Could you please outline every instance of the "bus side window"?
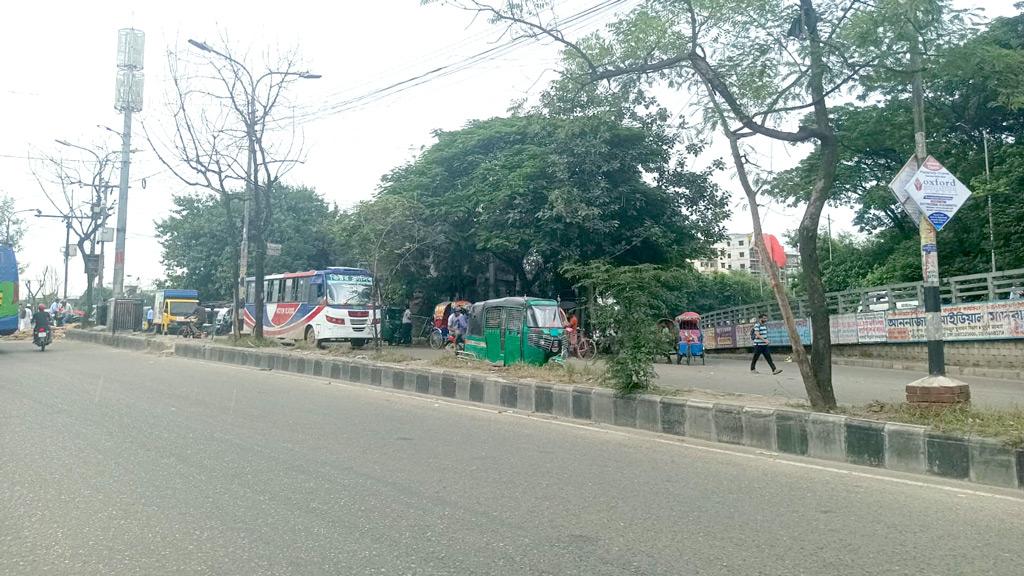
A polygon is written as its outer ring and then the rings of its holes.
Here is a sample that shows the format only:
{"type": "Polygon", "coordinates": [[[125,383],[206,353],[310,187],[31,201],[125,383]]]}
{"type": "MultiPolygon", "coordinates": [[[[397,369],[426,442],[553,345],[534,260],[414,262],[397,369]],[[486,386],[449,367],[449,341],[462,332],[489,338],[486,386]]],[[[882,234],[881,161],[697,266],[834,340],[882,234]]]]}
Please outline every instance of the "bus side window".
{"type": "Polygon", "coordinates": [[[271,280],[267,282],[265,298],[265,303],[277,303],[277,293],[279,281],[277,280],[271,280]]]}
{"type": "Polygon", "coordinates": [[[295,286],[295,296],[294,301],[299,302],[304,302],[308,301],[309,279],[306,277],[296,279],[295,286]]]}
{"type": "Polygon", "coordinates": [[[313,284],[312,282],[309,286],[308,302],[312,304],[318,304],[323,297],[324,293],[324,283],[319,283],[313,284]]]}
{"type": "Polygon", "coordinates": [[[289,278],[281,281],[283,284],[282,298],[278,299],[282,302],[294,302],[293,286],[294,280],[289,278]]]}
{"type": "Polygon", "coordinates": [[[255,294],[254,281],[247,281],[246,285],[245,302],[247,303],[251,303],[255,301],[255,294]]]}

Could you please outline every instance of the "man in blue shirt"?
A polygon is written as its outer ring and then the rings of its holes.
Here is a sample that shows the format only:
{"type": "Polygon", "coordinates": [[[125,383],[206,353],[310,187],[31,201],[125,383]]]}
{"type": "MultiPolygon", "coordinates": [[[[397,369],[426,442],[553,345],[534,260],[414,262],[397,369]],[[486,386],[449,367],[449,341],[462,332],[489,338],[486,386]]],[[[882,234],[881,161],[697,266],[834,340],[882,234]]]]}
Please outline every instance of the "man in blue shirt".
{"type": "Polygon", "coordinates": [[[750,368],[752,373],[757,373],[756,367],[759,357],[763,356],[772,370],[772,374],[778,374],[783,371],[777,368],[772,359],[769,347],[770,343],[768,337],[767,318],[767,314],[761,314],[752,329],[751,334],[754,346],[754,353],[750,368]]]}

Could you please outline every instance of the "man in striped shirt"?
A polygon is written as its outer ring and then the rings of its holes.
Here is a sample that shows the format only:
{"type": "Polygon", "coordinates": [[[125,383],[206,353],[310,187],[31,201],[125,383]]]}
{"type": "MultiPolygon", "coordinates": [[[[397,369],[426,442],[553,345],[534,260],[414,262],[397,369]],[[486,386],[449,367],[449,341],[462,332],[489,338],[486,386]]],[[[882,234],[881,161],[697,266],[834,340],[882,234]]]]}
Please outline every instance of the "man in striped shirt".
{"type": "Polygon", "coordinates": [[[767,322],[768,318],[766,314],[761,314],[752,329],[752,338],[754,346],[754,353],[750,368],[752,373],[757,373],[756,367],[759,357],[763,356],[772,370],[772,374],[777,375],[783,371],[777,368],[772,359],[769,347],[770,343],[768,336],[767,322]]]}

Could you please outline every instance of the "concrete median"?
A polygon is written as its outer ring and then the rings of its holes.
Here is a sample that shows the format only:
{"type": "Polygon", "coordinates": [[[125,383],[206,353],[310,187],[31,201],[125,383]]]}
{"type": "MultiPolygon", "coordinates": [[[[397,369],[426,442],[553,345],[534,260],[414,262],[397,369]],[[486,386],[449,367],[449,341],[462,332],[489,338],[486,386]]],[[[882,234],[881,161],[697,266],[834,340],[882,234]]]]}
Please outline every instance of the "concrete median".
{"type": "Polygon", "coordinates": [[[605,388],[513,380],[435,369],[429,370],[369,362],[316,358],[303,354],[256,349],[244,350],[194,341],[174,341],[125,335],[116,335],[79,329],[67,331],[68,339],[137,351],[169,351],[180,357],[287,372],[394,389],[611,426],[636,429],[859,465],[961,480],[999,487],[1024,489],[1024,450],[993,439],[941,433],[924,427],[890,422],[881,422],[813,412],[644,394],[625,397],[605,388]]]}

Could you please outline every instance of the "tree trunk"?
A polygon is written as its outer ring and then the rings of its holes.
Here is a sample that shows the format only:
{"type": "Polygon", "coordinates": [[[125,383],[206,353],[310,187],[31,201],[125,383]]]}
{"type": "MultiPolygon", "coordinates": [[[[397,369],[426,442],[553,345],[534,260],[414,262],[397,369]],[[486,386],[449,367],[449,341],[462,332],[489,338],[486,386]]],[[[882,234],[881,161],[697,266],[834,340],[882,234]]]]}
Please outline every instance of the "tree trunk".
{"type": "MultiPolygon", "coordinates": [[[[264,291],[265,277],[265,245],[263,221],[263,205],[258,199],[258,190],[255,195],[257,199],[252,205],[254,212],[250,220],[250,228],[249,233],[252,246],[252,260],[255,284],[254,320],[253,335],[257,340],[263,340],[263,320],[265,312],[265,295],[264,291]]],[[[254,191],[259,189],[254,186],[254,191]]]]}
{"type": "Polygon", "coordinates": [[[824,78],[826,67],[818,25],[818,16],[812,0],[800,0],[801,15],[807,34],[809,49],[808,54],[810,62],[809,88],[814,104],[814,114],[816,126],[821,135],[818,139],[821,160],[818,175],[798,231],[802,266],[810,309],[812,333],[811,366],[824,409],[831,410],[836,407],[831,370],[831,349],[829,312],[821,277],[817,246],[818,227],[821,213],[832,189],[839,159],[838,142],[832,129],[825,97],[824,78]]]}

